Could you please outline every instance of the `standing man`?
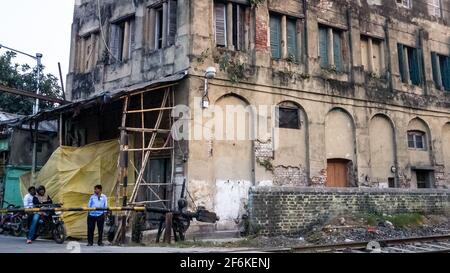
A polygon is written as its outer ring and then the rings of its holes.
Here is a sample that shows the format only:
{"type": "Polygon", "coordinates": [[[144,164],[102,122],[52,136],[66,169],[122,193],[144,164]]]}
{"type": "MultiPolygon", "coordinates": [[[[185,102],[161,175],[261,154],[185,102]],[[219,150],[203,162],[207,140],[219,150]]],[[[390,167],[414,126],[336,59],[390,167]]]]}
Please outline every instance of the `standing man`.
{"type": "MultiPolygon", "coordinates": [[[[87,218],[88,240],[88,246],[93,246],[95,226],[97,223],[98,235],[98,245],[103,246],[102,240],[103,236],[103,231],[105,219],[105,215],[106,211],[90,211],[87,218]]],[[[90,198],[88,205],[89,208],[107,208],[107,198],[102,192],[102,186],[97,184],[94,188],[94,194],[90,198]]]]}
{"type": "MultiPolygon", "coordinates": [[[[29,229],[26,242],[27,244],[31,244],[33,239],[34,239],[35,231],[40,217],[39,213],[33,213],[28,215],[28,225],[29,229]]],[[[34,204],[33,199],[35,198],[36,192],[36,187],[32,186],[28,188],[28,194],[26,194],[23,200],[24,209],[25,208],[33,208],[34,204]]]]}

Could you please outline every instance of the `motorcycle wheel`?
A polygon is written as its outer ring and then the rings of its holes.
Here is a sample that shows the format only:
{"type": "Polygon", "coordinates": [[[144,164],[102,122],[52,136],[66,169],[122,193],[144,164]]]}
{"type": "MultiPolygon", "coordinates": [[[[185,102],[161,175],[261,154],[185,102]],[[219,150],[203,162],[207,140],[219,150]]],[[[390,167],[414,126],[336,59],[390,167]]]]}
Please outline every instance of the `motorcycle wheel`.
{"type": "Polygon", "coordinates": [[[12,225],[16,226],[11,229],[11,231],[12,235],[16,237],[20,237],[21,236],[23,231],[22,226],[22,219],[21,221],[20,217],[14,217],[11,219],[12,225]]]}
{"type": "Polygon", "coordinates": [[[53,231],[53,237],[54,241],[58,244],[63,244],[66,238],[66,232],[64,224],[60,223],[56,225],[53,231]]]}

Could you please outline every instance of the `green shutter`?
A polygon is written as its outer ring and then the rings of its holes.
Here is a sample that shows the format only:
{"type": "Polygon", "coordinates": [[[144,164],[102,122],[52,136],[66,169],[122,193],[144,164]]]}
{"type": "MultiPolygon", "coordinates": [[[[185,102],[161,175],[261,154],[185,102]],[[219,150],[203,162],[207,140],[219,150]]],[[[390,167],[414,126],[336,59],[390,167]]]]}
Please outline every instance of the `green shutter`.
{"type": "Polygon", "coordinates": [[[327,28],[323,27],[319,27],[319,49],[320,65],[323,69],[324,68],[328,67],[328,49],[327,28]]]}
{"type": "Polygon", "coordinates": [[[450,91],[450,57],[443,57],[444,61],[443,62],[443,69],[441,70],[442,80],[444,88],[446,91],[450,91]]]}
{"type": "Polygon", "coordinates": [[[439,69],[438,58],[437,54],[435,52],[431,52],[431,58],[432,68],[433,80],[435,83],[436,88],[440,89],[439,82],[440,82],[438,70],[439,69]]]}
{"type": "Polygon", "coordinates": [[[399,65],[399,71],[401,79],[402,82],[406,82],[406,78],[404,66],[404,46],[401,44],[397,44],[398,61],[399,65]]]}
{"type": "Polygon", "coordinates": [[[294,60],[297,60],[297,34],[296,21],[294,20],[287,20],[287,43],[288,55],[291,59],[292,56],[294,60]]]}
{"type": "Polygon", "coordinates": [[[280,59],[281,57],[281,36],[280,38],[281,32],[281,21],[279,17],[275,16],[270,16],[270,44],[271,48],[272,58],[276,59],[280,59]]]}
{"type": "Polygon", "coordinates": [[[412,48],[409,52],[413,53],[409,57],[409,63],[410,75],[411,83],[415,85],[420,85],[421,83],[421,50],[416,48],[412,48]]]}
{"type": "Polygon", "coordinates": [[[338,71],[342,71],[343,67],[342,62],[342,42],[341,33],[337,31],[333,30],[333,43],[334,63],[337,70],[338,71]]]}

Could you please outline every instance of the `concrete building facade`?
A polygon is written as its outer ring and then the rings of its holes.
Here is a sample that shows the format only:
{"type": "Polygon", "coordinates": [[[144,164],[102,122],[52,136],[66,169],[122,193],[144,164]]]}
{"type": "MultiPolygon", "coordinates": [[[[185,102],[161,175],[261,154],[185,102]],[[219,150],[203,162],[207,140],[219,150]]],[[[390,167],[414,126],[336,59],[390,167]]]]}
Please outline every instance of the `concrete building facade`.
{"type": "MultiPolygon", "coordinates": [[[[107,91],[111,91],[181,73],[188,74],[175,88],[175,103],[191,108],[190,133],[207,128],[218,129],[205,119],[196,122],[194,109],[200,108],[199,114],[228,106],[244,109],[245,116],[232,116],[232,120],[244,121],[253,137],[239,139],[191,138],[179,142],[175,154],[175,185],[179,187],[181,181],[186,180],[191,201],[217,212],[220,218],[218,229],[233,229],[246,212],[249,188],[261,186],[317,187],[426,188],[447,189],[450,185],[450,29],[450,0],[414,0],[308,1],[304,0],[118,0],[79,0],[75,7],[72,35],[70,66],[67,82],[70,99],[76,101],[107,91]],[[216,67],[217,75],[205,84],[204,73],[208,67],[216,67]],[[260,106],[272,106],[266,116],[260,106]]],[[[234,134],[240,129],[226,127],[234,134]]]]}

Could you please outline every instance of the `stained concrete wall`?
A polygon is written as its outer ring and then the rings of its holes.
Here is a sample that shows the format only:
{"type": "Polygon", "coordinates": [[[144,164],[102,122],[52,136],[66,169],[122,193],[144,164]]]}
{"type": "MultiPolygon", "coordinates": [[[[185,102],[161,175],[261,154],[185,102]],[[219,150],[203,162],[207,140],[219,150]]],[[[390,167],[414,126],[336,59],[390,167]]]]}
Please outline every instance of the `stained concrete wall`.
{"type": "MultiPolygon", "coordinates": [[[[240,216],[247,203],[246,193],[249,186],[276,185],[306,185],[323,188],[327,178],[328,148],[336,143],[327,143],[327,136],[334,132],[349,132],[348,121],[339,122],[343,126],[336,126],[326,122],[328,114],[334,109],[343,109],[353,124],[353,136],[347,135],[352,141],[339,147],[346,152],[340,156],[350,156],[355,163],[355,187],[377,187],[391,175],[386,169],[394,160],[396,187],[414,188],[414,175],[412,165],[425,160],[434,170],[436,188],[446,188],[450,186],[449,168],[445,125],[450,121],[450,98],[433,84],[430,56],[432,50],[450,56],[450,41],[449,14],[445,11],[442,19],[428,16],[426,4],[416,0],[412,10],[397,7],[394,1],[309,1],[306,16],[301,1],[294,0],[278,1],[264,1],[250,12],[246,23],[248,47],[241,51],[215,47],[213,0],[178,0],[178,33],[175,45],[161,50],[150,50],[144,41],[144,9],[156,1],[105,1],[101,8],[103,16],[102,25],[107,32],[110,20],[134,12],[136,19],[136,46],[130,60],[119,64],[106,64],[99,62],[91,73],[77,74],[72,61],[68,81],[68,91],[73,93],[86,89],[87,95],[161,77],[184,69],[188,70],[189,78],[183,81],[177,89],[177,103],[184,103],[192,109],[199,107],[198,98],[204,95],[204,70],[212,65],[218,72],[216,78],[209,81],[209,98],[212,105],[219,103],[224,96],[234,96],[228,100],[236,105],[277,105],[285,101],[292,101],[301,108],[305,118],[301,130],[280,130],[276,133],[259,132],[254,141],[245,143],[215,142],[208,139],[194,140],[182,143],[183,153],[177,156],[177,183],[186,178],[189,190],[197,205],[203,205],[226,217],[219,225],[229,229],[232,218],[240,216]],[[271,10],[298,19],[298,35],[302,45],[300,59],[295,62],[285,59],[273,60],[270,53],[269,14],[271,10]],[[342,30],[344,70],[322,69],[319,64],[318,47],[318,24],[326,25],[342,30]],[[423,52],[423,84],[416,86],[400,82],[397,49],[397,43],[421,47],[423,52]],[[378,76],[364,71],[360,43],[361,35],[374,37],[382,41],[384,70],[378,76]],[[418,117],[429,127],[429,156],[412,153],[407,146],[407,133],[413,120],[418,117]],[[220,69],[224,63],[244,66],[238,82],[230,80],[234,70],[220,69]],[[389,130],[388,123],[372,117],[382,114],[392,122],[393,133],[389,130]],[[387,151],[395,147],[394,154],[385,152],[381,157],[377,151],[387,151]],[[222,201],[234,204],[225,208],[222,201]],[[278,147],[274,134],[280,137],[278,147]]],[[[76,42],[80,31],[96,21],[96,1],[82,1],[74,16],[71,57],[76,60],[76,42]]],[[[449,11],[449,1],[443,1],[443,7],[449,11]]],[[[273,128],[274,118],[269,112],[269,122],[273,128]]],[[[205,121],[196,126],[208,126],[205,121]]]]}
{"type": "Polygon", "coordinates": [[[385,115],[375,115],[370,121],[369,133],[370,139],[370,158],[369,165],[371,170],[370,175],[372,183],[378,183],[380,187],[388,187],[388,178],[393,177],[395,180],[395,172],[391,171],[396,167],[396,150],[394,129],[390,120],[385,115]]]}

